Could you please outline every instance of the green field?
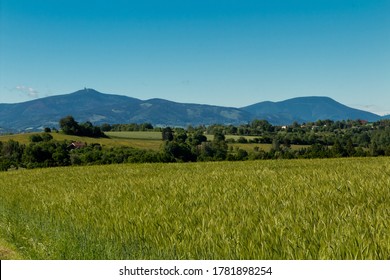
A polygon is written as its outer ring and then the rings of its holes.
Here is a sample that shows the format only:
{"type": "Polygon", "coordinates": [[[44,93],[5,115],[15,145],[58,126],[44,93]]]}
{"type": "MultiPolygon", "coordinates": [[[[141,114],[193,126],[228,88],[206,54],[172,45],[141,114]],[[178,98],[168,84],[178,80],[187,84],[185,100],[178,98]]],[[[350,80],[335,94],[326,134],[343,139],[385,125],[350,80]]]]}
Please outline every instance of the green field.
{"type": "Polygon", "coordinates": [[[0,242],[0,251],[9,252],[4,258],[45,259],[390,259],[390,158],[352,158],[348,159],[290,160],[175,164],[137,164],[18,170],[0,173],[1,190],[0,201],[0,242]]]}
{"type": "MultiPolygon", "coordinates": [[[[84,142],[89,144],[93,143],[97,143],[105,147],[121,147],[123,146],[157,151],[161,149],[161,146],[163,142],[162,139],[161,132],[144,132],[106,132],[107,138],[93,138],[70,135],[59,133],[50,133],[53,137],[54,140],[61,141],[67,140],[72,141],[84,142]]],[[[34,134],[40,134],[38,133],[21,133],[23,134],[3,135],[0,136],[0,141],[5,142],[11,139],[19,142],[23,144],[28,144],[30,141],[30,136],[34,134]]]]}
{"type": "MultiPolygon", "coordinates": [[[[253,152],[256,147],[267,152],[269,152],[271,149],[273,145],[272,144],[252,143],[233,143],[227,145],[234,147],[232,148],[237,148],[242,149],[248,152],[253,152]]],[[[291,145],[291,149],[293,150],[297,150],[307,148],[311,146],[309,145],[291,145]]]]}
{"type": "Polygon", "coordinates": [[[121,138],[128,139],[132,139],[151,140],[162,140],[162,134],[161,132],[153,131],[112,131],[108,132],[105,132],[106,135],[113,139],[121,138]]]}
{"type": "MultiPolygon", "coordinates": [[[[105,147],[123,147],[121,146],[157,151],[161,150],[162,144],[163,144],[161,132],[149,131],[115,131],[111,132],[104,132],[109,138],[93,138],[76,136],[59,133],[51,133],[54,140],[61,141],[65,141],[63,140],[84,142],[89,144],[93,143],[97,143],[105,147]]],[[[233,148],[237,147],[251,153],[256,147],[268,152],[272,148],[272,144],[244,143],[227,144],[233,148]]],[[[30,142],[29,137],[32,135],[38,133],[22,133],[24,134],[0,135],[0,141],[6,142],[11,139],[19,142],[23,144],[27,144],[30,142]]],[[[309,147],[306,145],[290,145],[293,150],[309,147]]],[[[234,135],[226,135],[226,139],[233,139],[237,140],[240,136],[234,135]]],[[[213,140],[213,135],[206,135],[209,141],[213,140]]],[[[255,138],[255,136],[244,136],[248,140],[255,138]]]]}

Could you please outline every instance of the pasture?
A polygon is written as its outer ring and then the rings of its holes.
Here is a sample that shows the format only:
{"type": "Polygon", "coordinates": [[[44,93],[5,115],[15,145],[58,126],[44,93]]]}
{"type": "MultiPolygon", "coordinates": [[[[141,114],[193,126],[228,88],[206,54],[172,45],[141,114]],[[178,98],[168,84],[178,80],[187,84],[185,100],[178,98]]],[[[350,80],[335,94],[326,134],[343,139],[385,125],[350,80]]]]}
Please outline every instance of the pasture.
{"type": "MultiPolygon", "coordinates": [[[[251,152],[258,148],[267,152],[269,152],[272,148],[273,145],[272,144],[254,143],[229,143],[228,146],[233,148],[234,149],[242,149],[248,152],[251,152]]],[[[291,145],[290,149],[291,148],[293,150],[298,150],[311,147],[309,146],[311,145],[291,145]]]]}
{"type": "MultiPolygon", "coordinates": [[[[53,137],[54,140],[61,141],[67,140],[72,141],[84,142],[89,144],[93,143],[97,143],[105,147],[129,147],[157,151],[161,150],[163,144],[161,132],[151,131],[112,131],[104,133],[109,137],[107,138],[93,138],[69,135],[58,133],[50,133],[53,137]]],[[[244,143],[229,143],[228,147],[239,148],[245,150],[248,152],[252,152],[256,147],[268,152],[272,148],[272,144],[244,143]]],[[[0,141],[5,142],[11,139],[23,144],[28,144],[30,141],[29,137],[34,134],[40,134],[36,132],[34,133],[27,133],[7,135],[0,135],[0,141]]],[[[291,145],[292,150],[310,147],[306,145],[291,145]]],[[[241,136],[233,135],[226,135],[226,139],[233,139],[237,140],[241,136]]],[[[212,141],[214,137],[213,135],[206,135],[208,141],[212,141]]],[[[243,136],[248,140],[256,138],[256,136],[243,136]]]]}
{"type": "MultiPolygon", "coordinates": [[[[107,138],[95,138],[76,136],[72,135],[68,135],[61,133],[50,133],[53,137],[54,140],[61,141],[65,140],[70,141],[84,142],[89,144],[96,143],[100,144],[104,147],[129,147],[156,151],[160,150],[163,143],[162,139],[161,132],[144,132],[106,132],[107,138]]],[[[0,141],[5,142],[11,139],[20,143],[24,144],[28,144],[30,141],[30,136],[34,134],[40,134],[36,132],[34,133],[27,133],[8,135],[0,135],[0,141]]]]}
{"type": "Polygon", "coordinates": [[[390,259],[390,158],[360,158],[305,160],[283,160],[173,164],[134,164],[19,170],[0,173],[0,240],[12,247],[13,255],[26,259],[286,259],[390,259]]]}

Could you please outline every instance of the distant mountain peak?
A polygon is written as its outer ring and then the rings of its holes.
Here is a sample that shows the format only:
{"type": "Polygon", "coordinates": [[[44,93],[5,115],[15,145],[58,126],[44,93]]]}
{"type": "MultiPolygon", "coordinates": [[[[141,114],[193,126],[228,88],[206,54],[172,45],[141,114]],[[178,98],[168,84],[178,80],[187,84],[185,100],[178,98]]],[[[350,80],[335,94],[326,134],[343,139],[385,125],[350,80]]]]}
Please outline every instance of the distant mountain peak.
{"type": "Polygon", "coordinates": [[[262,102],[241,108],[253,114],[256,118],[263,119],[277,119],[276,124],[288,124],[294,121],[301,122],[312,122],[321,119],[341,120],[354,119],[362,119],[370,121],[378,120],[381,117],[372,113],[352,108],[342,104],[329,97],[323,96],[309,96],[305,97],[298,97],[289,99],[282,101],[270,103],[268,102],[262,102]]]}
{"type": "Polygon", "coordinates": [[[91,88],[84,88],[72,93],[42,98],[26,102],[14,104],[0,104],[0,131],[13,132],[32,130],[40,130],[46,127],[57,127],[60,119],[70,114],[79,122],[91,121],[96,125],[104,123],[116,124],[133,123],[149,123],[162,126],[177,126],[223,124],[231,124],[235,125],[250,122],[255,119],[262,119],[267,120],[274,125],[288,125],[296,121],[300,123],[315,121],[321,119],[341,120],[352,119],[361,119],[369,121],[378,121],[381,117],[372,113],[348,107],[326,96],[315,96],[299,97],[277,102],[265,101],[241,108],[226,107],[211,105],[179,103],[158,98],[143,100],[121,95],[103,93],[91,88]]]}
{"type": "Polygon", "coordinates": [[[74,94],[102,94],[102,93],[94,89],[90,88],[85,88],[81,89],[73,93],[74,94]]]}

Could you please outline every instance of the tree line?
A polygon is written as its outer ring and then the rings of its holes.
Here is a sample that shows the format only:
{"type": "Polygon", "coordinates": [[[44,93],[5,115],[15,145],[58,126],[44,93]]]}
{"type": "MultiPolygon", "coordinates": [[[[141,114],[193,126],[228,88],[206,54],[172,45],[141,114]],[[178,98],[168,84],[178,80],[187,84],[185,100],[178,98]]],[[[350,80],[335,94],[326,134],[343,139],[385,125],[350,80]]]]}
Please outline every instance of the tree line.
{"type": "Polygon", "coordinates": [[[105,137],[104,133],[99,126],[95,126],[90,122],[88,121],[84,123],[80,123],[80,124],[72,117],[74,116],[67,116],[59,120],[60,130],[61,128],[62,132],[68,135],[84,136],[89,137],[94,137],[96,138],[101,137],[105,137]]]}
{"type": "MultiPolygon", "coordinates": [[[[289,126],[273,126],[265,120],[255,120],[250,123],[238,126],[226,125],[218,125],[181,128],[154,128],[151,124],[110,126],[115,129],[160,130],[163,143],[160,151],[145,150],[127,147],[107,148],[95,143],[85,144],[75,149],[70,141],[55,141],[50,133],[50,129],[46,128],[44,133],[30,135],[30,143],[24,144],[11,140],[4,142],[0,142],[0,170],[8,170],[12,168],[28,168],[79,165],[124,163],[161,162],[183,162],[237,160],[316,158],[382,156],[390,156],[390,120],[383,120],[371,123],[359,120],[336,121],[326,120],[302,124],[294,123],[289,126]],[[261,144],[270,144],[271,148],[266,150],[262,148],[261,144]],[[247,145],[254,148],[248,150],[243,148],[247,143],[252,145],[247,145]],[[212,140],[208,140],[206,135],[213,135],[212,140]],[[237,137],[227,139],[227,135],[234,135],[237,137]],[[238,146],[234,143],[243,144],[238,146]]],[[[67,116],[59,121],[61,133],[73,135],[95,137],[106,137],[103,132],[109,127],[103,125],[99,127],[95,126],[88,122],[79,124],[73,117],[67,116]]]]}

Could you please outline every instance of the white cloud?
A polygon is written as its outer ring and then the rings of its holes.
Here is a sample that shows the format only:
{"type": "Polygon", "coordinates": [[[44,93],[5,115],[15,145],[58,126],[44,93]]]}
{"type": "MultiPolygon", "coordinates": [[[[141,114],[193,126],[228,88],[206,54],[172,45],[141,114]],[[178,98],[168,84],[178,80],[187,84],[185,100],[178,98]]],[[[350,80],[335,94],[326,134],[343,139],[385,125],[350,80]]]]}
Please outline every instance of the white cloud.
{"type": "Polygon", "coordinates": [[[39,96],[39,92],[33,88],[32,87],[28,87],[23,85],[18,85],[13,89],[24,94],[31,98],[38,98],[39,96]]]}

